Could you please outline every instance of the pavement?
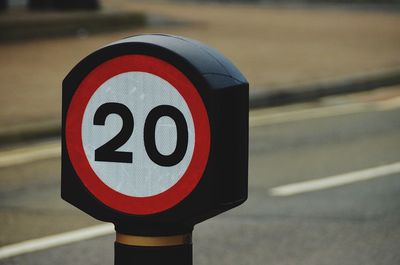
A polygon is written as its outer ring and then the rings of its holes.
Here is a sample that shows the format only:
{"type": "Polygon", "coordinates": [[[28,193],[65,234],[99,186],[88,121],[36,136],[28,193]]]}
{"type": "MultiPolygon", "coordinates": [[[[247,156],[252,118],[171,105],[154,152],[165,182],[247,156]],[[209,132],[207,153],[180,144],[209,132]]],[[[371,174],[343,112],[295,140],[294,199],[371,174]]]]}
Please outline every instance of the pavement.
{"type": "MultiPolygon", "coordinates": [[[[265,6],[182,3],[159,1],[153,2],[117,0],[104,2],[104,12],[90,17],[95,21],[105,21],[81,27],[76,31],[67,30],[64,34],[32,35],[32,24],[39,25],[45,20],[45,25],[62,26],[69,21],[76,21],[78,16],[88,18],[84,13],[72,15],[35,15],[28,19],[17,14],[0,20],[0,28],[5,25],[18,28],[18,35],[9,34],[9,40],[0,43],[0,79],[0,145],[60,135],[61,80],[77,62],[88,54],[110,42],[131,35],[149,32],[160,32],[186,36],[202,41],[216,48],[233,61],[249,80],[251,97],[250,104],[252,108],[272,106],[312,100],[328,95],[375,89],[400,84],[400,17],[399,13],[368,10],[321,8],[312,9],[265,6]],[[123,16],[133,13],[145,18],[146,24],[129,22],[120,27],[103,27],[104,23],[113,23],[119,12],[123,16]],[[96,24],[104,30],[100,32],[93,29],[96,24]],[[166,23],[173,20],[177,23],[166,23]]],[[[2,31],[2,39],[7,38],[2,31]]]]}

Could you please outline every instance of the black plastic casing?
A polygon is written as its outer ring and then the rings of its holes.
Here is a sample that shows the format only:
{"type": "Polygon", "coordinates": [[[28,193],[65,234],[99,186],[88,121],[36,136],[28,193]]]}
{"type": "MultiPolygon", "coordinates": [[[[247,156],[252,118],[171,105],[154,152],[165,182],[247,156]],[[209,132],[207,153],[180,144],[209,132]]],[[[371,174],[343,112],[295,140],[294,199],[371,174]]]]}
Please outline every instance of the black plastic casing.
{"type": "Polygon", "coordinates": [[[244,77],[234,65],[219,53],[205,45],[190,39],[174,36],[155,34],[131,37],[111,44],[96,51],[85,58],[73,68],[63,81],[62,102],[62,171],[61,194],[63,199],[97,219],[115,224],[117,232],[134,235],[153,236],[171,235],[187,233],[191,232],[196,224],[241,204],[247,199],[248,193],[248,109],[249,85],[244,77]],[[211,141],[209,159],[202,178],[194,190],[182,201],[173,207],[160,213],[145,215],[132,215],[117,211],[107,206],[93,196],[83,184],[72,165],[66,147],[65,132],[66,116],[70,103],[75,91],[84,78],[97,66],[113,58],[128,54],[139,54],[152,56],[165,61],[173,65],[188,77],[199,92],[207,111],[210,124],[210,137],[211,141]]]}

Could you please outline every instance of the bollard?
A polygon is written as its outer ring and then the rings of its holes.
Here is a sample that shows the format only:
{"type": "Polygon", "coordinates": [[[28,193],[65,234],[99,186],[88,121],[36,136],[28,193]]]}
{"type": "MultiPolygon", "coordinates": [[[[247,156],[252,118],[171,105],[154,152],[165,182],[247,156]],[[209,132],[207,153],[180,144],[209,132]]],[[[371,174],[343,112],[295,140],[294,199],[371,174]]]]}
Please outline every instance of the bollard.
{"type": "Polygon", "coordinates": [[[62,164],[61,195],[63,199],[97,219],[114,223],[117,235],[115,245],[115,264],[192,264],[192,247],[191,234],[196,224],[239,205],[247,199],[248,181],[248,108],[249,86],[245,78],[231,62],[215,50],[199,42],[183,37],[159,34],[150,34],[131,37],[114,42],[90,54],[75,66],[63,81],[62,132],[62,164]]]}
{"type": "Polygon", "coordinates": [[[115,245],[115,265],[142,264],[152,265],[161,264],[192,265],[192,238],[191,234],[160,237],[142,237],[126,235],[117,233],[115,245]]]}

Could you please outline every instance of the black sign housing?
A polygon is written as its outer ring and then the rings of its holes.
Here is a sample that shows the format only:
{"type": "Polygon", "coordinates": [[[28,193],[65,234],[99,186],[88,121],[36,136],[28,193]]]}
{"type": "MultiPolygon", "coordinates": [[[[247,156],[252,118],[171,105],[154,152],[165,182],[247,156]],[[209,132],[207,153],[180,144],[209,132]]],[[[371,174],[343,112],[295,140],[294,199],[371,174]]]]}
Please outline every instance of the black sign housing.
{"type": "Polygon", "coordinates": [[[191,232],[195,224],[207,219],[241,204],[247,199],[248,191],[248,109],[249,85],[245,78],[231,62],[215,50],[203,44],[193,40],[176,36],[154,34],[152,35],[142,35],[129,38],[124,41],[111,44],[96,51],[85,58],[75,66],[63,81],[62,102],[62,179],[61,194],[62,198],[95,218],[100,220],[114,223],[116,228],[117,232],[134,235],[153,236],[182,234],[191,232]],[[179,69],[194,85],[199,93],[206,108],[210,125],[210,151],[208,161],[202,177],[195,189],[183,200],[174,207],[160,213],[145,215],[136,215],[128,214],[112,209],[94,197],[83,184],[71,163],[65,140],[66,118],[72,98],[76,90],[84,78],[97,66],[113,58],[131,54],[149,55],[165,61],[179,69]]]}

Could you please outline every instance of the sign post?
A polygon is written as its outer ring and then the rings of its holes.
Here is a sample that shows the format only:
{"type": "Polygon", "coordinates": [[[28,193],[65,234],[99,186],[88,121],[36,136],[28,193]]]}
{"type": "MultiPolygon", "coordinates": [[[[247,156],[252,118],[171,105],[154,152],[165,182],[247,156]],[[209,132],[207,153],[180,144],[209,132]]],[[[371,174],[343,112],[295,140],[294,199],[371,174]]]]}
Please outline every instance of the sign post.
{"type": "Polygon", "coordinates": [[[176,36],[154,34],[135,36],[115,42],[92,53],[75,66],[63,81],[62,180],[61,194],[62,198],[97,219],[114,223],[117,234],[115,246],[115,265],[139,263],[156,264],[192,264],[191,233],[195,224],[241,204],[247,199],[248,143],[248,83],[241,73],[221,54],[205,45],[193,40],[176,36]]]}

